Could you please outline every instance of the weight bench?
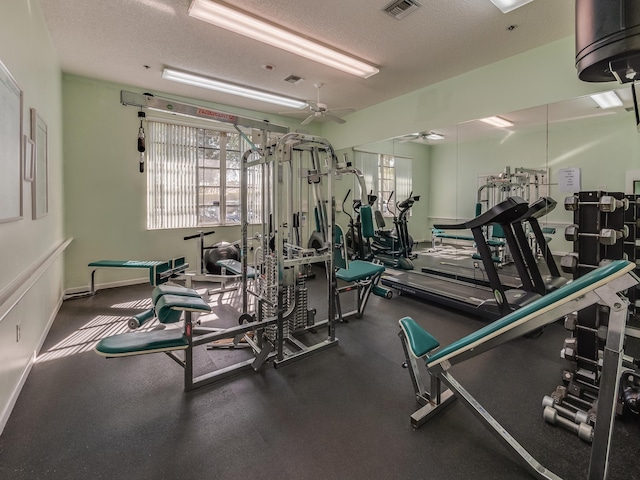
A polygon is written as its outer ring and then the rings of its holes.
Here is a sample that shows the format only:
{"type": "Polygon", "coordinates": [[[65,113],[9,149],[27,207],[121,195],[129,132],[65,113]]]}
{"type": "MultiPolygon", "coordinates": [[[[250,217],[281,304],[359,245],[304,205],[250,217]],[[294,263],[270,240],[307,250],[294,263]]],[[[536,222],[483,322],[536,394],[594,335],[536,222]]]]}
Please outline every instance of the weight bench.
{"type": "Polygon", "coordinates": [[[110,336],[103,339],[96,345],[95,350],[98,354],[109,358],[114,357],[122,357],[164,352],[185,369],[185,391],[190,390],[194,386],[192,348],[193,338],[192,314],[209,313],[212,309],[199,295],[193,296],[189,288],[181,292],[177,291],[181,287],[174,287],[169,291],[154,290],[154,309],[159,322],[163,324],[170,324],[179,322],[184,314],[185,320],[183,329],[154,330],[143,332],[132,332],[110,336]],[[184,359],[180,358],[173,353],[179,350],[185,350],[184,359]]]}
{"type": "Polygon", "coordinates": [[[110,268],[129,269],[145,269],[149,271],[149,281],[152,286],[156,286],[168,282],[170,278],[174,277],[186,271],[189,266],[184,257],[178,257],[165,262],[159,261],[114,260],[101,260],[89,263],[88,266],[93,268],[90,279],[90,291],[85,294],[74,295],[73,297],[93,295],[96,293],[95,284],[95,274],[98,269],[110,268]]]}
{"type": "Polygon", "coordinates": [[[486,326],[442,348],[437,340],[408,316],[400,320],[400,336],[415,392],[417,401],[423,406],[411,416],[412,425],[417,428],[456,398],[460,399],[509,450],[516,455],[520,463],[535,477],[549,479],[559,478],[536,461],[454,378],[449,371],[451,367],[512,339],[526,334],[555,321],[565,315],[597,303],[608,305],[610,312],[606,346],[602,366],[597,416],[593,440],[589,471],[589,478],[593,480],[606,478],[610,446],[623,354],[623,345],[628,314],[628,302],[618,294],[638,284],[640,280],[633,272],[636,264],[623,260],[618,260],[593,271],[486,326]],[[424,361],[430,378],[430,389],[424,389],[417,362],[418,358],[424,361]]]}
{"type": "Polygon", "coordinates": [[[158,353],[164,353],[181,366],[184,370],[184,391],[188,391],[226,378],[248,369],[259,370],[273,354],[273,347],[267,342],[263,342],[261,334],[256,335],[257,341],[252,340],[246,335],[250,332],[259,332],[276,321],[274,320],[252,322],[228,328],[213,328],[194,325],[195,315],[211,312],[211,308],[195,290],[176,285],[159,285],[153,291],[152,296],[153,308],[132,318],[129,322],[130,328],[137,328],[155,317],[162,324],[169,324],[183,322],[182,328],[168,328],[164,330],[156,330],[133,332],[115,335],[102,339],[95,347],[96,353],[109,358],[158,353]],[[225,339],[233,339],[234,344],[244,339],[254,351],[254,357],[201,375],[197,377],[193,377],[193,348],[219,341],[225,339]],[[185,351],[181,358],[175,352],[180,350],[185,351]]]}
{"type": "Polygon", "coordinates": [[[335,245],[334,254],[335,278],[347,283],[347,285],[335,288],[336,309],[339,321],[347,323],[350,317],[361,318],[365,309],[371,293],[378,296],[388,299],[392,298],[392,291],[379,285],[380,279],[386,268],[382,264],[361,260],[346,261],[348,256],[345,248],[343,231],[339,225],[335,225],[334,229],[335,245]],[[357,309],[343,315],[340,300],[340,293],[357,289],[357,309]]]}

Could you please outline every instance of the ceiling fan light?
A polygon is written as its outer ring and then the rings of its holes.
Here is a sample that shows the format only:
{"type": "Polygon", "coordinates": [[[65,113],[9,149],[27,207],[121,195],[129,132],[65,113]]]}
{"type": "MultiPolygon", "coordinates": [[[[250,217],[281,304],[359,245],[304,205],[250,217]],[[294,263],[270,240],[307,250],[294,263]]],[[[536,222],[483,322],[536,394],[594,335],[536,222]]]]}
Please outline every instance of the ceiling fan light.
{"type": "Polygon", "coordinates": [[[379,69],[356,59],[298,35],[236,9],[210,0],[193,0],[188,12],[189,16],[287,51],[306,58],[363,78],[367,78],[378,73],[379,69]]]}
{"type": "Polygon", "coordinates": [[[533,0],[491,0],[492,3],[505,14],[522,6],[526,4],[531,2],[533,0]]]}
{"type": "Polygon", "coordinates": [[[261,91],[238,85],[229,83],[198,75],[169,68],[164,68],[162,75],[163,79],[169,80],[189,85],[252,99],[262,101],[287,107],[301,109],[307,106],[306,102],[261,91]]]}
{"type": "Polygon", "coordinates": [[[441,134],[434,132],[430,132],[424,137],[428,140],[441,140],[445,138],[445,136],[441,134]]]}

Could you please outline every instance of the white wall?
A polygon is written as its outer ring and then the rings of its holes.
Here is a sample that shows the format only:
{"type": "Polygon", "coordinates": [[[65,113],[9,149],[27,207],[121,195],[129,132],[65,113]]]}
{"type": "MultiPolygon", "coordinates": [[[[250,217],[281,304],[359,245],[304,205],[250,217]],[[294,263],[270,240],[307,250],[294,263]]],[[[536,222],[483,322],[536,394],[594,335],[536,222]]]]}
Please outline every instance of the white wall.
{"type": "MultiPolygon", "coordinates": [[[[24,219],[7,223],[0,223],[0,256],[2,264],[0,271],[0,432],[4,426],[22,385],[32,364],[34,354],[38,351],[61,302],[63,277],[62,257],[48,258],[63,241],[61,82],[59,65],[37,0],[3,0],[0,9],[0,59],[11,72],[24,93],[23,117],[24,134],[29,132],[29,108],[35,108],[48,125],[49,169],[49,212],[47,216],[32,221],[31,184],[23,182],[24,219]],[[47,259],[52,260],[43,270],[31,288],[27,288],[31,272],[36,271],[47,259]],[[18,327],[21,331],[19,340],[17,334],[18,327]]],[[[0,190],[0,202],[6,193],[0,190]]]]}

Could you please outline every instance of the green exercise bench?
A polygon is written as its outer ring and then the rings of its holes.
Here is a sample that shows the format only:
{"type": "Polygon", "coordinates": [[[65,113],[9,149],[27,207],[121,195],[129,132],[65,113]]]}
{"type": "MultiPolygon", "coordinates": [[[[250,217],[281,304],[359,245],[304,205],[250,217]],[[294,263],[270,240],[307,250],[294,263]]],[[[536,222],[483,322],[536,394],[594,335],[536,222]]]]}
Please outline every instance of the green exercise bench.
{"type": "Polygon", "coordinates": [[[88,265],[92,270],[90,278],[90,291],[85,294],[74,295],[74,297],[94,295],[96,291],[95,284],[95,275],[97,270],[107,268],[114,269],[141,269],[148,270],[150,285],[155,286],[168,282],[170,278],[174,277],[186,271],[189,266],[184,257],[178,257],[165,262],[161,261],[114,260],[101,260],[89,263],[88,265]]]}
{"type": "Polygon", "coordinates": [[[175,324],[184,319],[184,324],[182,328],[170,328],[166,329],[124,333],[104,338],[96,345],[95,350],[98,354],[109,358],[114,357],[124,357],[156,353],[165,353],[183,367],[185,372],[185,392],[198,386],[198,379],[193,378],[193,348],[195,344],[193,336],[193,327],[194,315],[211,312],[211,307],[193,290],[177,286],[161,286],[155,288],[152,297],[154,309],[143,314],[145,320],[140,325],[155,315],[161,324],[175,324]],[[183,358],[178,357],[174,352],[181,350],[185,352],[183,358]]]}
{"type": "Polygon", "coordinates": [[[536,330],[570,313],[598,303],[608,306],[610,310],[606,343],[602,365],[597,415],[593,437],[589,473],[589,480],[601,480],[606,478],[611,437],[620,377],[626,324],[628,316],[628,301],[619,294],[637,285],[640,281],[633,271],[636,264],[623,260],[618,260],[592,271],[498,320],[444,347],[412,318],[407,317],[400,319],[400,336],[417,401],[423,406],[411,416],[412,425],[417,428],[458,397],[517,458],[530,474],[538,478],[551,479],[559,478],[536,461],[479,403],[450,373],[451,367],[508,341],[536,330]],[[424,361],[430,379],[429,390],[425,389],[418,367],[418,360],[424,361]]]}
{"type": "Polygon", "coordinates": [[[392,298],[392,291],[378,284],[385,269],[383,264],[360,260],[348,261],[348,257],[343,232],[339,225],[334,225],[335,247],[334,254],[335,278],[347,284],[335,288],[336,308],[338,320],[347,323],[350,317],[361,318],[364,313],[369,298],[371,294],[388,299],[392,298]],[[354,290],[357,294],[357,305],[354,311],[347,313],[342,312],[339,294],[354,290]]]}
{"type": "Polygon", "coordinates": [[[165,353],[184,369],[184,390],[189,391],[199,387],[219,381],[249,369],[258,370],[273,356],[273,349],[270,343],[262,341],[262,337],[259,333],[255,341],[248,339],[249,332],[259,332],[267,326],[273,324],[275,320],[249,322],[227,328],[205,327],[195,323],[197,315],[210,312],[211,308],[195,290],[177,285],[158,285],[152,292],[153,308],[135,316],[129,320],[129,326],[135,330],[156,317],[160,324],[170,324],[183,323],[181,328],[156,329],[120,334],[105,338],[94,347],[97,354],[110,358],[157,353],[165,353]],[[242,339],[249,343],[255,355],[248,359],[193,377],[193,348],[221,341],[231,338],[233,345],[237,345],[242,339]],[[175,352],[184,351],[180,356],[175,352]]]}

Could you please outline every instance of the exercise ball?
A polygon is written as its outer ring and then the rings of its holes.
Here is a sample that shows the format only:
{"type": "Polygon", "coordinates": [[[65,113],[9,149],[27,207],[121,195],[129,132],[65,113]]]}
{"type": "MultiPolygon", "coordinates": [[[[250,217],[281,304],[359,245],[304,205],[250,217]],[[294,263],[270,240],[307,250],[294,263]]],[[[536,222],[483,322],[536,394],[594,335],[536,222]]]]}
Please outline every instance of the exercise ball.
{"type": "Polygon", "coordinates": [[[219,242],[210,247],[207,248],[203,258],[206,271],[211,274],[221,274],[221,268],[215,263],[219,260],[228,259],[240,260],[240,253],[239,249],[236,245],[225,242],[219,242]]]}
{"type": "Polygon", "coordinates": [[[590,82],[605,82],[618,80],[624,83],[633,81],[635,77],[635,72],[640,72],[640,59],[636,56],[640,55],[640,2],[625,0],[576,0],[575,7],[576,66],[580,80],[590,82]],[[615,62],[614,68],[619,78],[616,78],[610,68],[610,62],[615,62]]]}

